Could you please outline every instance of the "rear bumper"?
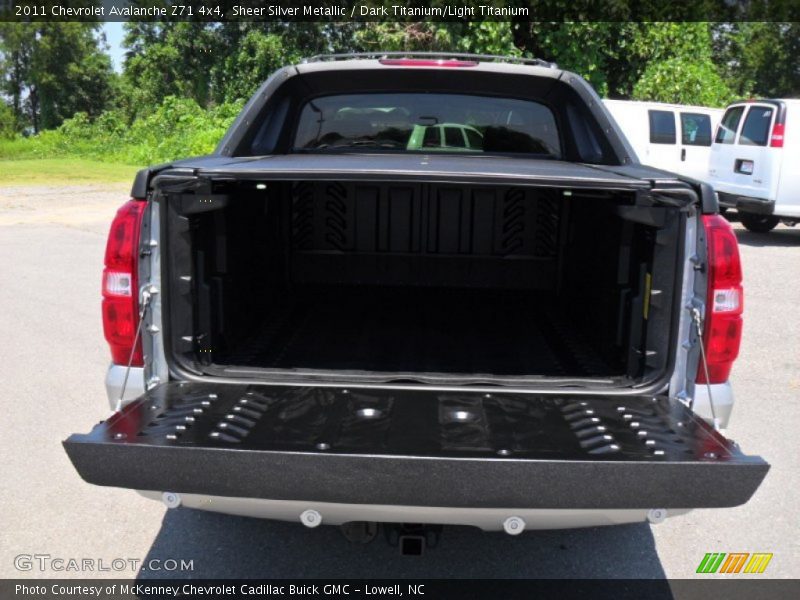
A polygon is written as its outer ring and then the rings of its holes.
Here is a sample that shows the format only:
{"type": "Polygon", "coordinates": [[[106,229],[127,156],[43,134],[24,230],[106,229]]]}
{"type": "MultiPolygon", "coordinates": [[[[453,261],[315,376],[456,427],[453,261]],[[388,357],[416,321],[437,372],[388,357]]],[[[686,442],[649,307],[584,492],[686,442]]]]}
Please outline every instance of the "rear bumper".
{"type": "Polygon", "coordinates": [[[434,391],[398,393],[392,390],[361,390],[351,393],[328,388],[257,387],[178,383],[159,386],[85,435],[73,435],[63,444],[80,475],[92,484],[136,489],[239,498],[372,505],[505,509],[625,509],[727,507],[745,503],[759,486],[769,467],[761,458],[746,456],[680,403],[650,397],[602,398],[549,397],[509,393],[491,395],[434,391]],[[473,415],[467,419],[451,419],[460,414],[473,415]]]}
{"type": "Polygon", "coordinates": [[[731,208],[757,214],[773,214],[775,209],[775,201],[759,198],[738,195],[722,192],[718,192],[719,206],[727,208],[731,208]]]}
{"type": "MultiPolygon", "coordinates": [[[[386,523],[408,523],[469,526],[477,527],[485,531],[502,531],[504,522],[512,516],[525,520],[525,529],[563,529],[617,525],[647,521],[649,511],[641,509],[523,509],[467,508],[386,505],[372,505],[274,500],[184,494],[179,496],[182,507],[241,516],[295,522],[300,522],[300,515],[307,510],[316,510],[321,516],[323,525],[339,525],[355,521],[368,521],[386,523]]],[[[151,499],[161,501],[162,493],[142,491],[141,495],[151,499]]],[[[671,517],[687,513],[687,509],[674,509],[667,512],[666,516],[671,517]]]]}

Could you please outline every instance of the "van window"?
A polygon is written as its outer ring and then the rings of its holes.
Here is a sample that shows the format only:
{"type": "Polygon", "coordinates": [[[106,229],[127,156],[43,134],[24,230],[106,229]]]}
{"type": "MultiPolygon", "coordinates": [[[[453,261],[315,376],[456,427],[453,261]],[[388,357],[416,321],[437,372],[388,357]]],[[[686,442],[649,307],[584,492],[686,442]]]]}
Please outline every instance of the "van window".
{"type": "Polygon", "coordinates": [[[441,144],[441,133],[439,128],[434,126],[426,128],[423,139],[423,147],[439,147],[441,144]]]}
{"type": "Polygon", "coordinates": [[[465,143],[463,135],[460,129],[455,127],[445,127],[445,145],[449,147],[465,147],[465,143]]]}
{"type": "Polygon", "coordinates": [[[465,131],[470,148],[475,149],[481,149],[483,140],[480,134],[476,130],[470,129],[465,129],[465,131]]]}
{"type": "Polygon", "coordinates": [[[696,113],[680,113],[681,121],[682,145],[703,146],[710,146],[712,138],[711,131],[711,121],[708,115],[696,113]]]}
{"type": "Polygon", "coordinates": [[[733,144],[740,119],[744,109],[742,106],[736,106],[728,109],[725,113],[716,134],[715,143],[728,144],[733,144]]]}
{"type": "Polygon", "coordinates": [[[773,107],[757,106],[752,106],[749,110],[743,125],[739,140],[740,144],[745,145],[766,146],[768,140],[773,111],[773,107]]]}
{"type": "Polygon", "coordinates": [[[674,113],[670,111],[648,110],[649,117],[650,133],[650,143],[661,144],[676,144],[676,131],[674,113]]]}

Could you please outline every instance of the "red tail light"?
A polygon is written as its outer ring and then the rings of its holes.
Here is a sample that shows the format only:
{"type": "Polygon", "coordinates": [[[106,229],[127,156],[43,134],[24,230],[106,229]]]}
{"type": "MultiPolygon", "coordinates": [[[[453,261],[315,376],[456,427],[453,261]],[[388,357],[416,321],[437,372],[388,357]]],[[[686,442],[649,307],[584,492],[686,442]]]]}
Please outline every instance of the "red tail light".
{"type": "Polygon", "coordinates": [[[719,215],[707,215],[702,217],[708,245],[708,290],[703,338],[705,347],[708,378],[701,364],[697,378],[698,383],[723,383],[727,381],[734,361],[738,355],[742,330],[743,295],[741,265],[737,240],[729,223],[719,215]]]}
{"type": "Polygon", "coordinates": [[[785,124],[776,122],[773,126],[770,141],[770,147],[777,148],[782,148],[784,144],[785,124]]]}
{"type": "MultiPolygon", "coordinates": [[[[117,364],[127,364],[133,348],[138,321],[138,288],[137,267],[140,230],[146,202],[139,200],[130,200],[118,210],[110,228],[106,249],[102,288],[102,311],[104,335],[110,347],[113,362],[117,364]]],[[[131,365],[143,366],[143,355],[140,341],[136,346],[131,365]]]]}
{"type": "Polygon", "coordinates": [[[386,58],[378,60],[381,64],[391,66],[397,66],[418,67],[422,66],[441,67],[473,67],[478,65],[478,61],[471,61],[451,59],[424,59],[402,58],[386,58]]]}

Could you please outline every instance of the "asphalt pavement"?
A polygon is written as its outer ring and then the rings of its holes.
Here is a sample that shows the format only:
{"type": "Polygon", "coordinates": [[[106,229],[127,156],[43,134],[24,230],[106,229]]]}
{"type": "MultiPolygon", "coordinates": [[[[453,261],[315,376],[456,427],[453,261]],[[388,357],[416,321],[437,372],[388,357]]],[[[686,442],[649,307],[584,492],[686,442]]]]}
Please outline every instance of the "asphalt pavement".
{"type": "Polygon", "coordinates": [[[531,532],[515,537],[463,528],[446,528],[438,546],[421,557],[404,557],[380,539],[364,547],[346,542],[335,527],[308,530],[298,524],[263,521],[181,509],[171,511],[130,491],[90,486],[80,479],[61,448],[61,441],[72,432],[84,432],[109,414],[103,383],[108,357],[100,319],[100,282],[107,227],[116,209],[126,198],[126,185],[0,188],[0,407],[4,415],[0,443],[0,515],[0,577],[161,576],[168,574],[196,577],[438,577],[686,578],[695,576],[696,567],[706,552],[771,552],[774,556],[763,577],[800,577],[800,522],[796,514],[800,484],[800,228],[780,227],[767,236],[754,235],[736,226],[744,263],[746,293],[744,341],[732,378],[737,400],[728,434],[748,453],[764,456],[773,466],[764,483],[747,505],[730,509],[698,510],[654,526],[643,524],[592,529],[531,532]],[[91,559],[107,566],[120,557],[131,565],[122,570],[84,572],[34,568],[25,571],[17,557],[37,554],[66,559],[91,559]],[[139,571],[141,561],[158,566],[151,559],[193,561],[191,572],[139,571]]]}

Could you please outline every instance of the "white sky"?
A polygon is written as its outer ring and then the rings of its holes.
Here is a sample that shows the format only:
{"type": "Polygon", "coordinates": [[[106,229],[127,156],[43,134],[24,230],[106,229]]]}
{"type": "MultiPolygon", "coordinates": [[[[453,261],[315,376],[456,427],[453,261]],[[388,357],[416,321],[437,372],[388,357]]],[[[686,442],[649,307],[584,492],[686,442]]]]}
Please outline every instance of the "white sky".
{"type": "Polygon", "coordinates": [[[124,58],[124,51],[122,47],[122,43],[124,35],[123,26],[123,22],[107,22],[103,24],[103,32],[105,33],[109,46],[109,51],[113,64],[114,68],[117,72],[121,72],[124,58]]]}

